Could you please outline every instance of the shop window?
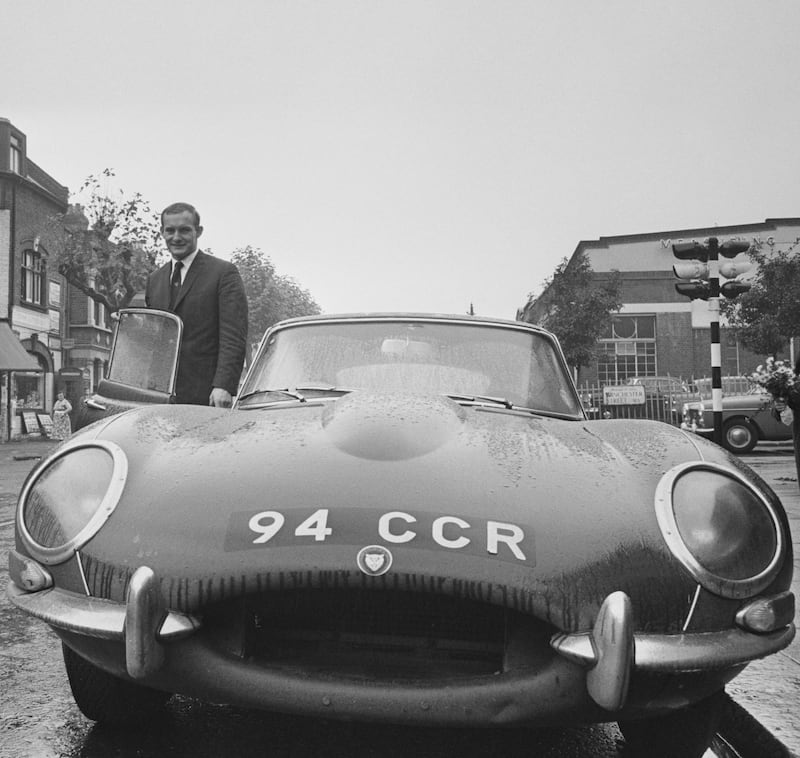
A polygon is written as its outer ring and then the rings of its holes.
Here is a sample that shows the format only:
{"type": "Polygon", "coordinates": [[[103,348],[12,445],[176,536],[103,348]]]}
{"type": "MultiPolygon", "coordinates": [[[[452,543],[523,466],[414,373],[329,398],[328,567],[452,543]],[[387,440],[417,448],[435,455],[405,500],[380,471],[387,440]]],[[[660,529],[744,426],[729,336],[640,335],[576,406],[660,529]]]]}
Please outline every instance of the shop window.
{"type": "Polygon", "coordinates": [[[12,396],[16,404],[16,409],[27,409],[44,410],[45,404],[45,373],[46,367],[39,356],[34,355],[42,370],[41,372],[13,372],[12,377],[12,396]]]}
{"type": "Polygon", "coordinates": [[[44,285],[46,269],[44,261],[41,254],[32,250],[24,250],[22,256],[21,281],[21,301],[37,305],[44,305],[44,285]]]}

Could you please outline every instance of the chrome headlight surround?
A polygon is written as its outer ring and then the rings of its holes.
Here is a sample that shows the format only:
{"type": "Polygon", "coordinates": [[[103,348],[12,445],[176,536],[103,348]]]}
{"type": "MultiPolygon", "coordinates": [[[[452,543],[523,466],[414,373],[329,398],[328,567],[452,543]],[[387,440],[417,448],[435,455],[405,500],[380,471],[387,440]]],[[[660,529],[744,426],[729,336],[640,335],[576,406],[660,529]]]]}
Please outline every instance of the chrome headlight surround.
{"type": "MultiPolygon", "coordinates": [[[[704,588],[719,596],[734,599],[741,599],[753,597],[766,588],[776,576],[784,560],[786,548],[783,526],[774,506],[767,497],[754,487],[746,477],[734,469],[710,462],[690,462],[676,466],[667,472],[658,483],[655,494],[655,511],[660,530],[670,550],[675,557],[704,588]],[[749,576],[738,578],[721,575],[708,568],[690,548],[681,532],[676,514],[675,488],[681,478],[694,472],[707,472],[720,477],[720,486],[724,485],[724,479],[746,490],[747,495],[759,506],[763,507],[763,512],[755,515],[761,517],[766,516],[774,532],[774,553],[760,562],[764,565],[749,576]]],[[[678,503],[676,507],[686,507],[687,503],[678,503]]],[[[732,514],[731,519],[737,518],[741,514],[732,514]]],[[[709,504],[701,503],[707,509],[709,504]]],[[[709,530],[713,526],[709,520],[709,530]]]]}
{"type": "MultiPolygon", "coordinates": [[[[101,440],[89,440],[66,444],[38,468],[25,483],[18,499],[16,518],[17,533],[32,557],[48,565],[58,564],[67,560],[97,533],[113,512],[121,497],[127,477],[128,463],[123,449],[113,442],[101,440]],[[99,495],[91,513],[87,515],[86,522],[60,543],[55,545],[42,545],[32,533],[26,521],[29,502],[36,491],[36,486],[72,457],[71,463],[76,463],[75,459],[83,450],[100,449],[110,457],[110,474],[103,493],[99,495]]],[[[83,478],[92,474],[84,472],[83,478]]],[[[59,507],[68,508],[68,504],[59,507]]]]}

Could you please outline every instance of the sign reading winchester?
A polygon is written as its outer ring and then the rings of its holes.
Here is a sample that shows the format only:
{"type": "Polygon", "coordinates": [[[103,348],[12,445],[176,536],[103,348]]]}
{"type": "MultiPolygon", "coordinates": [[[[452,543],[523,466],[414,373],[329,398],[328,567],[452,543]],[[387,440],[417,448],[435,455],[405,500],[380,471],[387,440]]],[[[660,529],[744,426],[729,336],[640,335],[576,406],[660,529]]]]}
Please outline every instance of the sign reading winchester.
{"type": "Polygon", "coordinates": [[[641,385],[625,385],[623,386],[607,386],[603,387],[603,400],[605,405],[640,405],[645,403],[645,388],[641,385]]]}

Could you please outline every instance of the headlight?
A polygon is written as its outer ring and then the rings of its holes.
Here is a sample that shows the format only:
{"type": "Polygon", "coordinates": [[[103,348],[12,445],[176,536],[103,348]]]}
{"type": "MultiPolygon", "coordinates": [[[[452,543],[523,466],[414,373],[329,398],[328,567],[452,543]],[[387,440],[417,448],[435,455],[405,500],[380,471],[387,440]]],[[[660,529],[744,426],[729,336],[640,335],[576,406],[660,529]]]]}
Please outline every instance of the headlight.
{"type": "Polygon", "coordinates": [[[779,570],[785,551],[785,540],[780,520],[772,504],[738,472],[710,463],[688,463],[674,468],[663,477],[656,490],[656,513],[662,533],[672,552],[703,587],[720,596],[731,598],[744,598],[754,596],[768,586],[779,570]]]}
{"type": "Polygon", "coordinates": [[[90,441],[64,447],[27,481],[20,495],[17,511],[17,528],[26,547],[34,557],[47,564],[57,564],[66,560],[95,534],[113,511],[119,501],[127,474],[127,460],[121,448],[113,443],[102,441],[90,441]]]}

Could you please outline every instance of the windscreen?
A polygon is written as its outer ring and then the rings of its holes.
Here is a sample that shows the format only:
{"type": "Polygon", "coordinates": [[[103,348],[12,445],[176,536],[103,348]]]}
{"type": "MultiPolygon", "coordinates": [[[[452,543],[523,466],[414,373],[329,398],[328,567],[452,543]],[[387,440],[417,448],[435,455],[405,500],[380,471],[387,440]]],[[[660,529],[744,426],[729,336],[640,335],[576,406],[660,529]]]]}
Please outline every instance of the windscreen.
{"type": "Polygon", "coordinates": [[[393,393],[436,394],[499,397],[521,407],[568,415],[581,415],[579,403],[553,343],[545,335],[518,329],[459,323],[385,320],[302,324],[278,330],[271,335],[240,393],[241,397],[263,390],[320,387],[393,393]]]}

